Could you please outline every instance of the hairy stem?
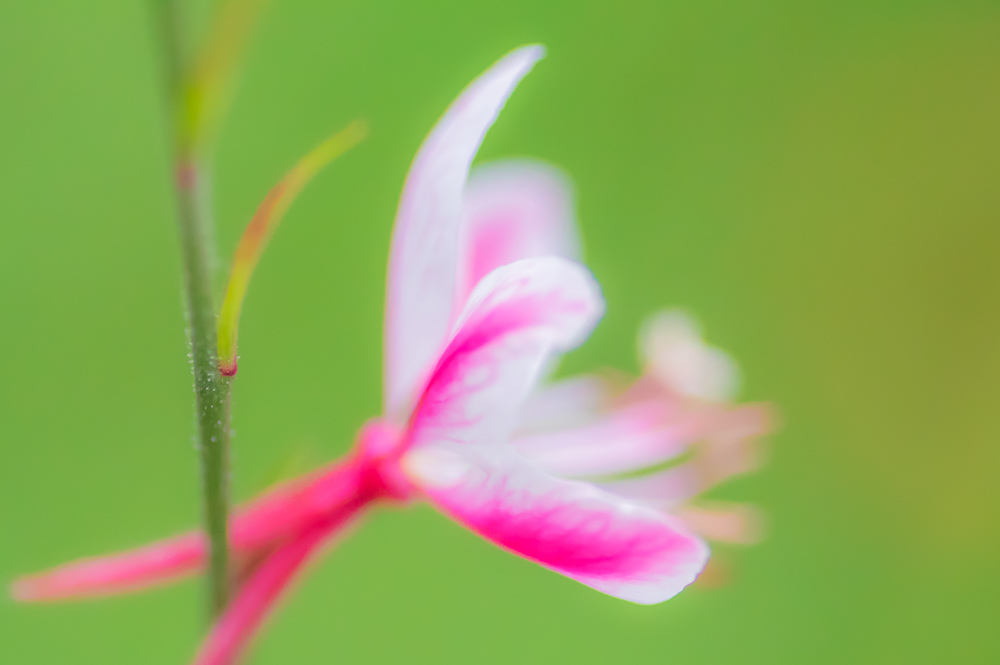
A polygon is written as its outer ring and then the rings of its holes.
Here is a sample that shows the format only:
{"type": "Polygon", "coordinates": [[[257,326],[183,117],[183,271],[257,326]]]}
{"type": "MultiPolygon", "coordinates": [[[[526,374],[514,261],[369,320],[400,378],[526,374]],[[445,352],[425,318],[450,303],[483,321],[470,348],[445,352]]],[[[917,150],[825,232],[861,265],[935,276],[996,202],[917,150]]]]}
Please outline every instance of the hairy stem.
{"type": "Polygon", "coordinates": [[[219,373],[216,349],[216,318],[212,292],[214,257],[213,223],[209,205],[210,199],[205,168],[197,159],[196,148],[187,129],[187,98],[190,88],[190,67],[186,55],[185,28],[179,0],[153,0],[162,39],[165,78],[170,107],[177,213],[186,292],[191,356],[196,401],[197,437],[200,462],[203,519],[209,550],[207,578],[211,616],[216,617],[225,609],[229,594],[229,573],[227,528],[229,501],[228,495],[230,418],[230,380],[219,373]]]}

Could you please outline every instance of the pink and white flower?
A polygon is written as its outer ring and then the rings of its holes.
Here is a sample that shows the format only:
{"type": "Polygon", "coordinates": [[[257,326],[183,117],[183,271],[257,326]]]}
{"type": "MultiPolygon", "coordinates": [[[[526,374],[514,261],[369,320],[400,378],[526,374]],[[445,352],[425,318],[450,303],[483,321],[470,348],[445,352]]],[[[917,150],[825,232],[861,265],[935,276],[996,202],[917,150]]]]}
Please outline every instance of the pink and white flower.
{"type": "MultiPolygon", "coordinates": [[[[231,663],[296,572],[364,509],[379,501],[425,498],[450,517],[498,546],[605,593],[638,603],[660,603],[692,582],[707,562],[708,548],[696,531],[710,538],[739,539],[740,516],[694,503],[696,496],[725,477],[751,468],[749,443],[767,428],[760,407],[730,407],[724,399],[733,369],[722,353],[704,346],[683,319],[656,319],[644,336],[646,374],[624,391],[613,391],[605,379],[588,376],[539,385],[557,355],[582,343],[605,310],[597,282],[582,264],[567,181],[557,170],[536,162],[510,162],[469,170],[481,141],[515,87],[543,55],[542,47],[530,46],[513,51],[475,81],[454,102],[424,142],[407,177],[395,223],[389,263],[385,335],[385,415],[364,425],[349,459],[272,490],[233,515],[230,537],[234,556],[246,571],[237,595],[204,644],[196,663],[231,663]]],[[[15,583],[14,594],[24,600],[49,600],[132,590],[201,570],[206,556],[203,536],[192,533],[124,554],[74,563],[15,583]]]]}

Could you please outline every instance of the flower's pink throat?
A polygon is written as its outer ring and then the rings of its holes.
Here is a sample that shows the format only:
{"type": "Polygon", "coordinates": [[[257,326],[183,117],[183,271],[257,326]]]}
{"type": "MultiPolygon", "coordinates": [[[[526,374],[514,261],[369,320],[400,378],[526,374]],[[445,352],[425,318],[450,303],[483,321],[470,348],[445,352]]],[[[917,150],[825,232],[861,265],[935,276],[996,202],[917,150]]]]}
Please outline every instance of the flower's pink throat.
{"type": "Polygon", "coordinates": [[[359,431],[356,443],[356,462],[366,470],[375,493],[382,497],[402,502],[408,501],[415,494],[415,488],[402,471],[400,461],[404,446],[404,429],[383,418],[375,418],[366,422],[359,431]]]}

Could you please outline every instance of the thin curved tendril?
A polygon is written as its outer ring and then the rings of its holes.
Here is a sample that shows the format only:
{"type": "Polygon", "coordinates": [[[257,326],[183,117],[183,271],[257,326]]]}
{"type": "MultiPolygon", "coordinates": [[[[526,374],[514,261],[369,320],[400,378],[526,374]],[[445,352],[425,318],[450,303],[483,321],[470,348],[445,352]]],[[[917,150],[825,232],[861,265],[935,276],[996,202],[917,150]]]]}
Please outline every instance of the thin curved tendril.
{"type": "Polygon", "coordinates": [[[219,368],[222,375],[231,376],[237,372],[236,358],[239,317],[249,281],[256,266],[274,231],[298,194],[322,167],[361,141],[367,135],[367,124],[357,119],[341,131],[329,138],[302,158],[266,196],[243,233],[234,255],[229,281],[217,324],[219,368]]]}

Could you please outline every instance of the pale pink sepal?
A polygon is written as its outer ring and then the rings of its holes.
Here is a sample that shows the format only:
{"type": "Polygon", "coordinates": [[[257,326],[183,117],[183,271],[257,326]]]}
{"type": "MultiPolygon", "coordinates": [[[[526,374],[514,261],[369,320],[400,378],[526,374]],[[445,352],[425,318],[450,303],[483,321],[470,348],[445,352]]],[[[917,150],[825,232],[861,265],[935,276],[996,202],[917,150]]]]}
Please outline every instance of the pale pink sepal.
{"type": "Polygon", "coordinates": [[[445,341],[452,318],[455,295],[462,195],[470,165],[486,133],[513,90],[544,52],[541,46],[527,46],[510,53],[468,86],[450,107],[423,144],[407,176],[395,222],[389,262],[385,333],[385,409],[390,418],[401,419],[413,400],[414,392],[424,380],[445,341]]]}
{"type": "Polygon", "coordinates": [[[463,200],[463,222],[456,304],[461,308],[475,284],[492,270],[518,260],[546,256],[556,256],[579,261],[581,257],[581,241],[576,227],[572,186],[568,177],[555,167],[540,161],[524,159],[511,159],[480,165],[473,169],[465,188],[463,200]]]}

